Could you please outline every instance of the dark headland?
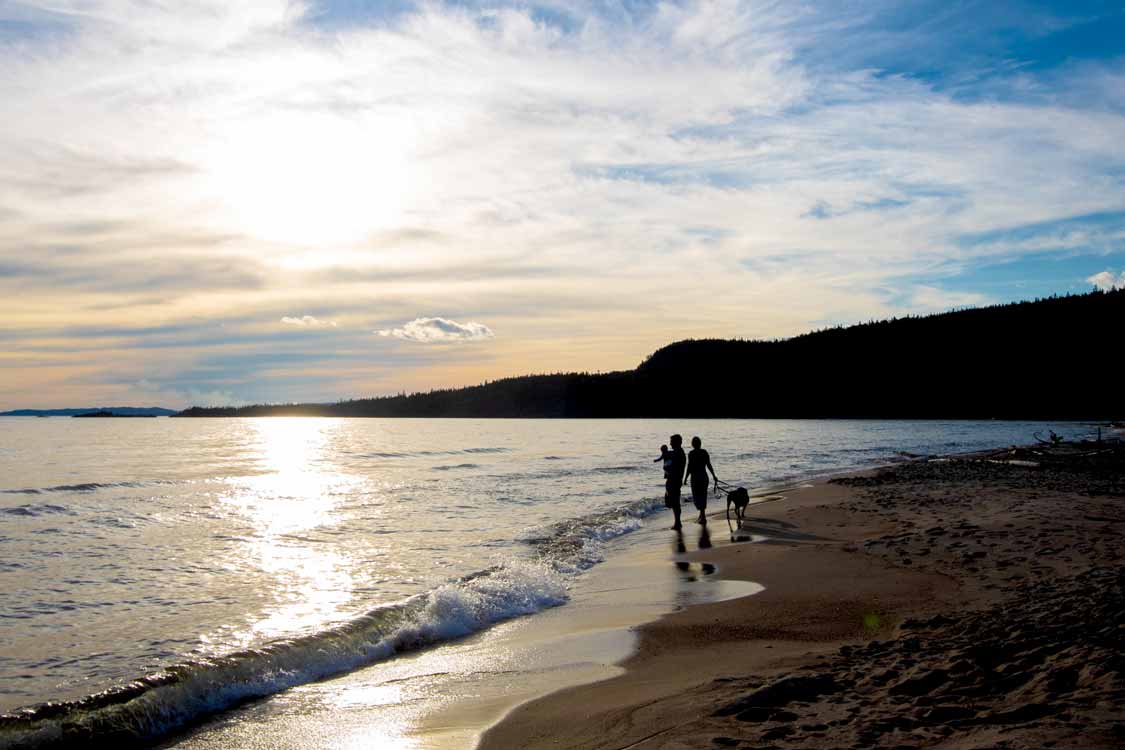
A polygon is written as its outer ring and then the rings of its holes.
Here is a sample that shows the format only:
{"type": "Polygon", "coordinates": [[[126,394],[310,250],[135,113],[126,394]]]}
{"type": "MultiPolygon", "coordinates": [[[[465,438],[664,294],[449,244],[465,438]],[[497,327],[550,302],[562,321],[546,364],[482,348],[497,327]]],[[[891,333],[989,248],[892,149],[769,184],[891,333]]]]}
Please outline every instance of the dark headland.
{"type": "Polygon", "coordinates": [[[1119,418],[1125,414],[1125,398],[1111,366],[1118,334],[1125,326],[1125,290],[1082,294],[830,328],[782,340],[684,340],[657,350],[634,370],[604,373],[541,374],[507,378],[470,387],[317,404],[303,403],[223,407],[191,407],[177,417],[302,416],[371,417],[515,417],[559,418],[660,417],[1052,419],[1119,418]]]}

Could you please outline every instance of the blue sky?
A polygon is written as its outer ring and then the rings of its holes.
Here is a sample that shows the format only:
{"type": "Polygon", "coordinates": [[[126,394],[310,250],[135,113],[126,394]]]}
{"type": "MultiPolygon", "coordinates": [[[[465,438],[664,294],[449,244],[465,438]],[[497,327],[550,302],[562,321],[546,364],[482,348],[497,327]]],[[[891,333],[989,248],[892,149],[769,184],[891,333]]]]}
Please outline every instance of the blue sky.
{"type": "Polygon", "coordinates": [[[0,407],[142,402],[169,404],[333,399],[471,383],[524,372],[626,369],[666,342],[690,336],[787,336],[816,326],[1125,285],[1125,9],[1112,2],[756,2],[751,0],[480,2],[192,0],[166,5],[118,0],[0,1],[0,91],[6,126],[0,134],[0,291],[7,303],[0,325],[0,407]]]}

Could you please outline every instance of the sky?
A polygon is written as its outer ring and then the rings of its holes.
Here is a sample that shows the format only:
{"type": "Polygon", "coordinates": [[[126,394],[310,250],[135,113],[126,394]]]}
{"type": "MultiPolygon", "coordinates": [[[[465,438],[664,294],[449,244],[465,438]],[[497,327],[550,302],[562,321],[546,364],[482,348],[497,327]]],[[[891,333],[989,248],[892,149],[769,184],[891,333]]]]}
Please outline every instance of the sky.
{"type": "Polygon", "coordinates": [[[1118,1],[945,0],[856,2],[703,0],[339,1],[227,0],[0,0],[0,409],[132,404],[170,406],[333,400],[464,385],[523,373],[626,370],[662,345],[688,337],[784,337],[826,326],[1125,285],[1125,8],[1118,1]]]}

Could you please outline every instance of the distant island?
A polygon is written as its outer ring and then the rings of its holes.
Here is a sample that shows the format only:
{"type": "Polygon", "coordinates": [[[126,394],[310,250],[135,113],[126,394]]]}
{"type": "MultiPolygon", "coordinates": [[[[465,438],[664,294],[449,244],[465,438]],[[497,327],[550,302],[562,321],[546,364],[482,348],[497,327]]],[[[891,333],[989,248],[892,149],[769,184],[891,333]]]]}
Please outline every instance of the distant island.
{"type": "Polygon", "coordinates": [[[835,327],[781,340],[689,340],[673,343],[653,353],[634,370],[595,374],[587,373],[546,374],[507,378],[475,386],[323,404],[260,405],[240,407],[191,407],[176,417],[249,417],[253,416],[591,418],[650,417],[713,418],[1120,419],[1125,413],[1121,375],[1114,366],[1125,324],[1125,290],[1111,290],[835,327]]]}
{"type": "Polygon", "coordinates": [[[139,416],[147,417],[154,416],[170,416],[178,414],[176,410],[157,407],[86,407],[80,408],[45,409],[23,409],[0,412],[0,417],[56,417],[97,416],[128,417],[139,416]]]}

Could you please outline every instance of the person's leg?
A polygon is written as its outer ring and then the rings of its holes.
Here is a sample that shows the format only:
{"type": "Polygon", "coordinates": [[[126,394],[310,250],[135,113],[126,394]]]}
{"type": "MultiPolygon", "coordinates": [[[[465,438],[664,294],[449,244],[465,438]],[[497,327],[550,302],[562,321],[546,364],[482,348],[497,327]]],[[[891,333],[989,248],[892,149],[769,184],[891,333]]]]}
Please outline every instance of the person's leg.
{"type": "Polygon", "coordinates": [[[706,503],[708,484],[692,485],[693,499],[693,503],[699,512],[698,523],[705,524],[706,520],[705,512],[706,508],[706,503]]]}
{"type": "Polygon", "coordinates": [[[681,523],[681,512],[680,489],[679,485],[670,480],[666,484],[666,505],[673,511],[674,517],[674,521],[673,530],[678,530],[682,528],[681,523]]]}

